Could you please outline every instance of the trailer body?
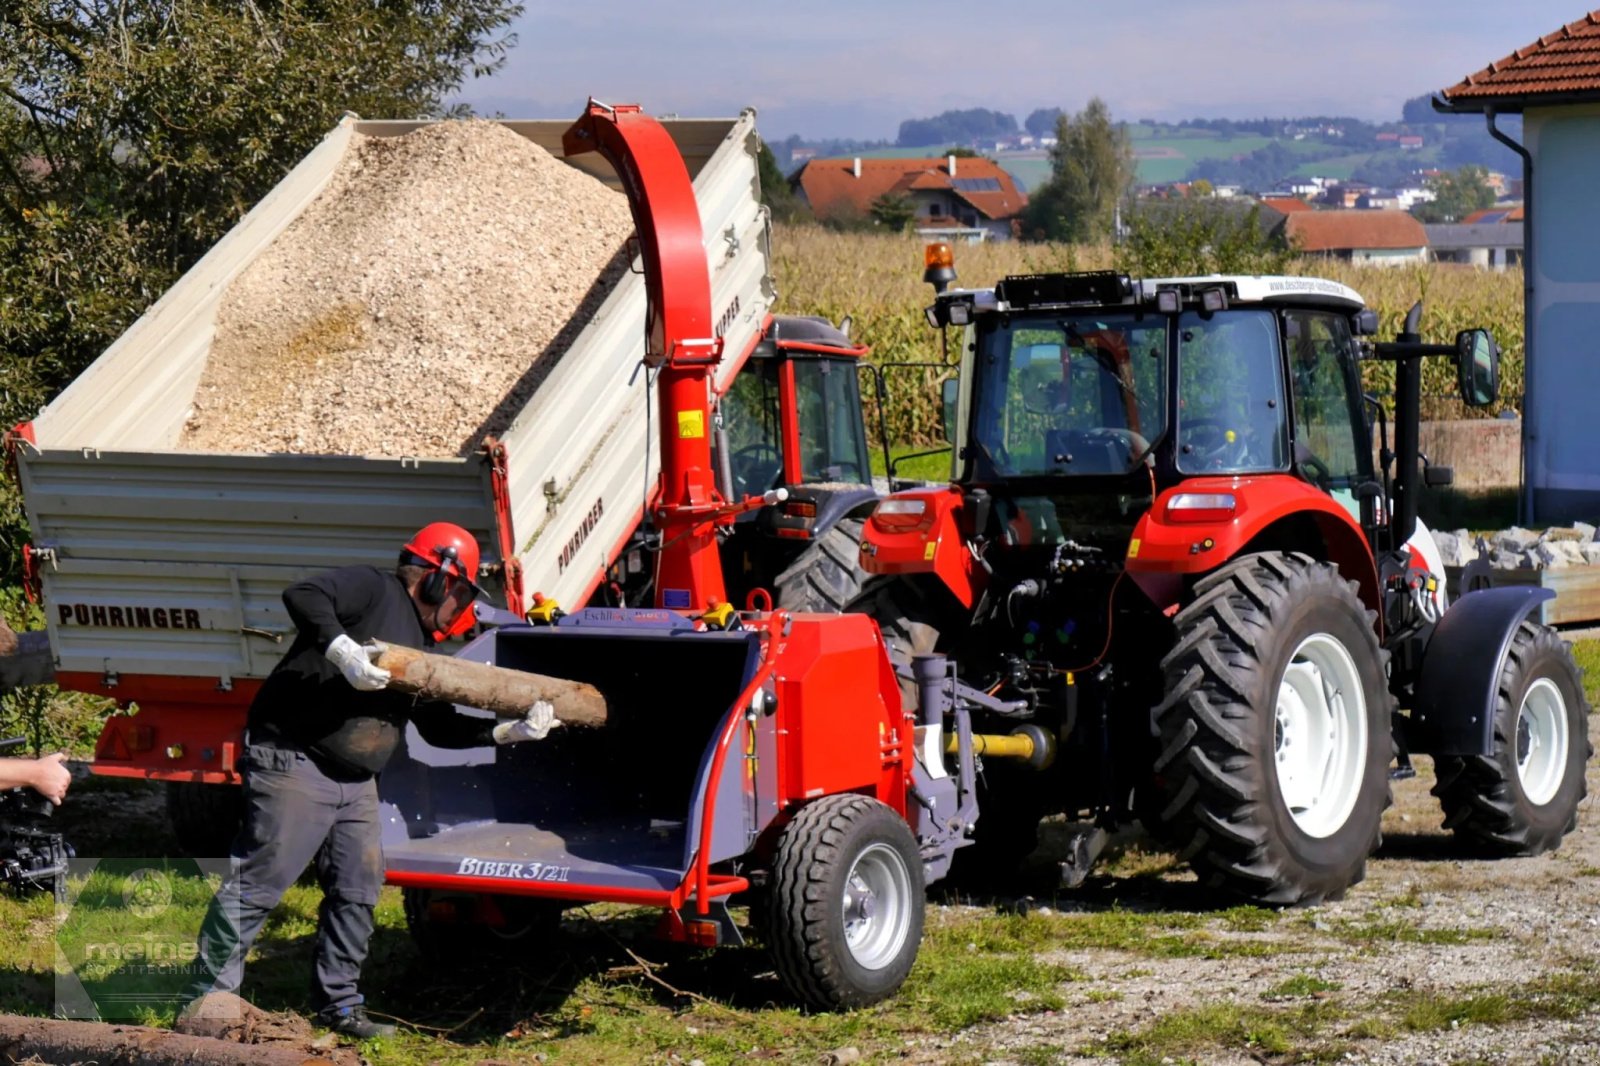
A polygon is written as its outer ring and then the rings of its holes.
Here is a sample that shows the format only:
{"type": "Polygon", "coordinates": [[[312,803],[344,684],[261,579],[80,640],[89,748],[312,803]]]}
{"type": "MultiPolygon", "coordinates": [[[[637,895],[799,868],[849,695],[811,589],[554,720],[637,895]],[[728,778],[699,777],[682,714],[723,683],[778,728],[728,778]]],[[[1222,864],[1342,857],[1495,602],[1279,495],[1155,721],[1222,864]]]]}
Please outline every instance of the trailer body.
{"type": "MultiPolygon", "coordinates": [[[[195,782],[235,782],[243,710],[294,636],[279,594],[290,583],[318,570],[348,564],[392,565],[397,545],[419,526],[444,517],[469,529],[484,547],[484,582],[496,599],[519,615],[536,593],[569,605],[587,601],[640,523],[659,470],[659,446],[648,428],[646,375],[638,371],[646,347],[646,281],[637,271],[622,277],[513,420],[480,454],[456,458],[251,453],[207,454],[175,450],[213,340],[218,309],[228,286],[317,198],[358,135],[401,137],[426,123],[345,118],[283,180],[61,395],[8,437],[34,539],[26,554],[30,586],[42,597],[58,685],[139,705],[139,715],[112,717],[97,749],[96,771],[195,782]]],[[[754,116],[748,112],[734,119],[668,119],[662,123],[684,159],[701,216],[716,328],[725,357],[713,371],[712,388],[724,392],[769,325],[772,296],[766,215],[759,201],[754,116]]],[[[503,123],[560,158],[568,120],[503,123]]],[[[565,160],[613,186],[619,182],[605,160],[591,154],[565,160]]]]}

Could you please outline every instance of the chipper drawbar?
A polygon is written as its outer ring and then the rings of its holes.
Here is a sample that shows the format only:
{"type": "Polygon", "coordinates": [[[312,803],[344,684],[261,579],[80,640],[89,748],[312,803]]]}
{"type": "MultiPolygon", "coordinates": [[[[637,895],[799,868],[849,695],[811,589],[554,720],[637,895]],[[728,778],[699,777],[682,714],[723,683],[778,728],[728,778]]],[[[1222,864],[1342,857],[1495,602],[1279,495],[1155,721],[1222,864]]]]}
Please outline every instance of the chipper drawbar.
{"type": "MultiPolygon", "coordinates": [[[[459,653],[465,658],[595,685],[610,708],[603,727],[561,729],[539,744],[451,753],[429,747],[414,734],[382,779],[388,880],[405,888],[408,920],[423,945],[460,947],[479,934],[509,938],[532,934],[564,905],[603,901],[660,906],[663,935],[703,946],[744,942],[726,904],[737,893],[748,899],[784,984],[801,1000],[824,1009],[865,1005],[896,992],[914,962],[922,931],[925,884],[944,875],[977,818],[971,708],[1003,714],[1007,706],[961,684],[940,656],[895,663],[875,622],[862,615],[831,616],[734,609],[726,602],[717,529],[763,499],[729,500],[715,488],[710,380],[723,345],[715,325],[737,310],[714,309],[702,229],[689,175],[671,138],[637,108],[592,104],[563,139],[567,154],[599,150],[616,168],[632,204],[649,298],[646,368],[659,395],[661,476],[650,514],[659,538],[655,609],[541,610],[537,624],[504,612],[480,611],[488,629],[459,653]]],[[[991,745],[1035,757],[1047,735],[991,745]]]]}

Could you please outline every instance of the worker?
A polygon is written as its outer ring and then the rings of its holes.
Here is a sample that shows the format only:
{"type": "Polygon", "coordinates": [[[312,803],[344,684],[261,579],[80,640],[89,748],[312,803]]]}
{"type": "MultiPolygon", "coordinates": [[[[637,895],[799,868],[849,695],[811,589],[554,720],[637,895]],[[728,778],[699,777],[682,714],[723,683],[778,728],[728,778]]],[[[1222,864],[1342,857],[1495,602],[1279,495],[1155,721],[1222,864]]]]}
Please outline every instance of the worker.
{"type": "Polygon", "coordinates": [[[66,756],[58,752],[32,759],[24,758],[0,758],[0,791],[21,787],[30,788],[47,798],[55,805],[59,806],[65,797],[71,782],[71,773],[63,764],[66,756]]]}
{"type": "Polygon", "coordinates": [[[450,523],[434,523],[419,531],[403,548],[394,572],[356,565],[319,574],[287,588],[282,598],[299,635],[249,707],[243,761],[245,820],[230,852],[236,867],[209,907],[199,935],[199,961],[204,973],[194,992],[238,992],[245,956],[269,913],[313,859],[323,892],[317,927],[311,997],[318,1022],[333,1031],[362,1039],[393,1034],[395,1027],[370,1020],[357,987],[384,875],[375,778],[397,747],[408,720],[434,746],[464,748],[543,739],[554,724],[553,707],[540,700],[521,718],[501,722],[458,714],[452,706],[386,690],[389,672],[373,664],[363,644],[370,640],[421,648],[471,628],[480,548],[470,534],[450,523]]]}

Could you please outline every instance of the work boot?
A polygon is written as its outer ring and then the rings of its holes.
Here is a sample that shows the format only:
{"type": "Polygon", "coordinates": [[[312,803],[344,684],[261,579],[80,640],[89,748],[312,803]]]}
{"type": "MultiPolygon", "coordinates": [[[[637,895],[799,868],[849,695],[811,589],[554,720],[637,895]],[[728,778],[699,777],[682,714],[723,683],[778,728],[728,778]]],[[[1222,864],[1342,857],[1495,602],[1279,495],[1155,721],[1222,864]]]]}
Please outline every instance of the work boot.
{"type": "Polygon", "coordinates": [[[316,1017],[317,1023],[333,1032],[363,1040],[378,1037],[393,1037],[397,1031],[394,1025],[376,1022],[369,1018],[364,1007],[358,1006],[346,1007],[336,1011],[321,1012],[316,1017]]]}

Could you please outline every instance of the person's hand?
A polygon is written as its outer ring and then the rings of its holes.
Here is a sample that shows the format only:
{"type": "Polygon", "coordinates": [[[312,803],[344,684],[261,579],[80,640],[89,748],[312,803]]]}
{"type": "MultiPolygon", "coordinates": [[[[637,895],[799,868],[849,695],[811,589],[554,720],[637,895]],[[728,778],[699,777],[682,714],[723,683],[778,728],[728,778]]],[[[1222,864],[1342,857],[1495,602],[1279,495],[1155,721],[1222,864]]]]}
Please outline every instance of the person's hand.
{"type": "Polygon", "coordinates": [[[31,783],[32,788],[50,800],[54,805],[59,806],[65,797],[71,783],[71,774],[64,764],[66,756],[61,753],[55,753],[35,759],[31,783]]]}
{"type": "Polygon", "coordinates": [[[495,744],[505,744],[544,739],[552,729],[562,724],[554,716],[553,704],[540,700],[535,702],[522,718],[500,723],[492,731],[495,744]]]}
{"type": "Polygon", "coordinates": [[[376,666],[370,661],[368,652],[347,635],[342,634],[330,641],[324,656],[340,670],[343,676],[352,687],[360,691],[377,691],[386,688],[391,676],[388,670],[376,666]]]}

